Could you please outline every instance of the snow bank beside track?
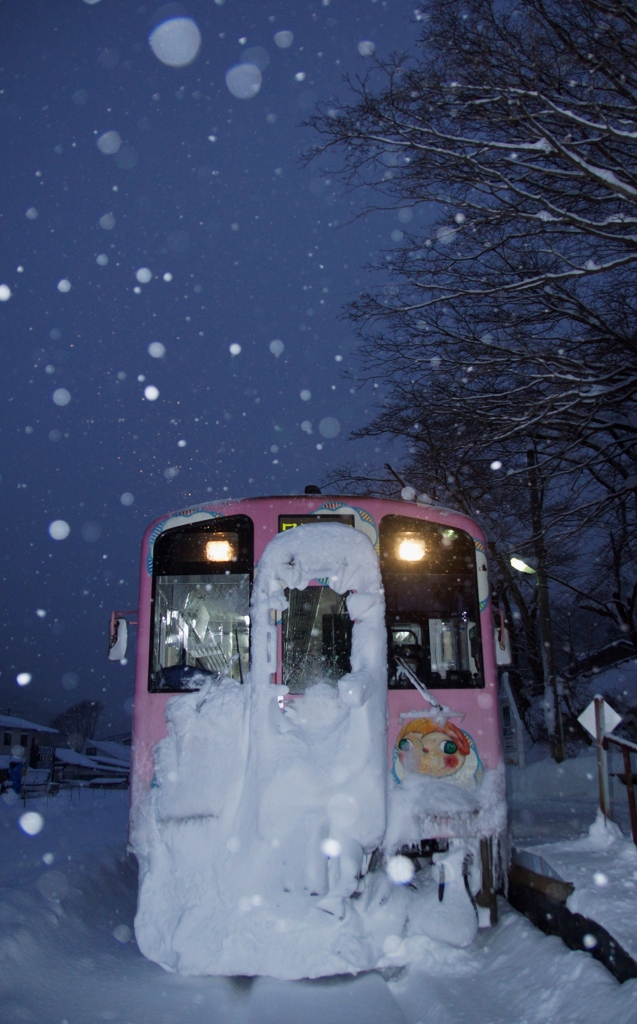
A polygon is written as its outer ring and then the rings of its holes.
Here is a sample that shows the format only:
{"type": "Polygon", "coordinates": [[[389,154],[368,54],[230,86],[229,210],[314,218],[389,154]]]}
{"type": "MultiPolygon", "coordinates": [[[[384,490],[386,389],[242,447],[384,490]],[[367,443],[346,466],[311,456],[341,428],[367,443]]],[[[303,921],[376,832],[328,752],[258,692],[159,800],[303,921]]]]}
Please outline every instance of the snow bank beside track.
{"type": "Polygon", "coordinates": [[[34,1024],[101,1024],[170,1024],[187,1019],[190,1024],[336,1024],[538,1024],[606,1024],[633,1024],[637,1017],[637,981],[619,985],[605,969],[586,954],[568,951],[560,940],[546,937],[503,903],[498,927],[479,934],[471,948],[458,949],[420,937],[412,968],[387,967],[387,981],[378,973],[313,981],[285,982],[270,979],[187,978],[167,973],[141,955],[133,938],[124,943],[112,933],[119,924],[132,930],[136,896],[136,871],[125,855],[127,792],[113,792],[70,798],[68,793],[49,801],[28,801],[45,819],[41,833],[28,837],[18,826],[22,805],[10,808],[0,801],[0,892],[2,944],[0,948],[0,1002],[3,1020],[34,1024]],[[37,880],[55,870],[67,878],[68,890],[43,894],[37,880]],[[53,851],[55,860],[48,866],[41,858],[53,851]]]}

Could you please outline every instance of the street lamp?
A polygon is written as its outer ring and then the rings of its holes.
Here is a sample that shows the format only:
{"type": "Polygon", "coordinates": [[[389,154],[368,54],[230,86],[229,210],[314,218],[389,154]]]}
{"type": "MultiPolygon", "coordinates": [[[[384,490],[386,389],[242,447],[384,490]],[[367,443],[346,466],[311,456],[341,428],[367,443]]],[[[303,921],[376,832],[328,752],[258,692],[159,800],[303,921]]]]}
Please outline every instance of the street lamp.
{"type": "Polygon", "coordinates": [[[527,574],[534,575],[536,579],[538,607],[538,637],[540,649],[544,687],[545,710],[553,704],[553,712],[549,719],[553,723],[550,732],[554,759],[559,763],[564,760],[564,732],[560,697],[561,693],[557,680],[553,650],[548,585],[548,576],[542,567],[534,568],[515,555],[510,558],[510,565],[518,571],[527,574]]]}
{"type": "Polygon", "coordinates": [[[519,571],[524,573],[536,575],[536,570],[530,566],[521,559],[513,555],[510,560],[512,567],[519,571]]]}

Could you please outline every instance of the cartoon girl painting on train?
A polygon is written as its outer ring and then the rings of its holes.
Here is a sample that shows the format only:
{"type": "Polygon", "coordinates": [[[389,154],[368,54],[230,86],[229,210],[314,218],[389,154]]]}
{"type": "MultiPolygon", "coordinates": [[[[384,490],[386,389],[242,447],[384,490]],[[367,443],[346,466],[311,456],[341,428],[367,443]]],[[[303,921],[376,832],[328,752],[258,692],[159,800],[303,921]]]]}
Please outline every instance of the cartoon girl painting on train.
{"type": "Polygon", "coordinates": [[[478,784],[482,780],[484,769],[474,741],[471,736],[448,721],[442,723],[429,717],[410,717],[403,726],[398,736],[393,753],[393,774],[399,783],[407,774],[415,773],[449,781],[468,787],[478,784]]]}

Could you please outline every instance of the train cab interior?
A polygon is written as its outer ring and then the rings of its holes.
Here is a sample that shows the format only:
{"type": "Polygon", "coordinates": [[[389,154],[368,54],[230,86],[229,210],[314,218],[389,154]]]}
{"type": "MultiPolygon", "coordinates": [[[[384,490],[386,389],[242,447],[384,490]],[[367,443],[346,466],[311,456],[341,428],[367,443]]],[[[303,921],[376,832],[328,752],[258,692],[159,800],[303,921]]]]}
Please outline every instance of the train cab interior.
{"type": "MultiPolygon", "coordinates": [[[[252,519],[244,515],[214,518],[167,531],[159,536],[154,546],[153,597],[149,689],[153,692],[176,692],[197,689],[207,680],[229,675],[242,682],[249,668],[251,586],[254,568],[252,519]]],[[[380,566],[385,594],[388,649],[388,680],[390,689],[407,689],[415,685],[410,675],[431,689],[484,687],[474,540],[466,533],[434,522],[401,515],[385,515],[379,523],[380,566]]],[[[318,579],[305,589],[286,591],[289,607],[281,616],[281,680],[292,694],[300,694],[318,680],[335,685],[350,669],[352,623],[346,608],[347,594],[339,594],[318,579]]],[[[279,531],[326,520],[354,527],[353,516],[279,516],[279,531]]]]}
{"type": "Polygon", "coordinates": [[[391,689],[410,688],[413,684],[409,677],[411,672],[428,688],[472,688],[485,686],[482,667],[475,551],[472,537],[460,530],[455,530],[433,522],[388,514],[380,522],[380,558],[386,605],[389,685],[391,689]]]}
{"type": "Polygon", "coordinates": [[[167,531],[157,539],[153,554],[153,583],[149,685],[150,692],[179,692],[199,689],[207,679],[216,679],[224,675],[243,681],[249,666],[249,615],[251,584],[253,573],[253,526],[250,517],[241,515],[210,520],[167,531]]]}

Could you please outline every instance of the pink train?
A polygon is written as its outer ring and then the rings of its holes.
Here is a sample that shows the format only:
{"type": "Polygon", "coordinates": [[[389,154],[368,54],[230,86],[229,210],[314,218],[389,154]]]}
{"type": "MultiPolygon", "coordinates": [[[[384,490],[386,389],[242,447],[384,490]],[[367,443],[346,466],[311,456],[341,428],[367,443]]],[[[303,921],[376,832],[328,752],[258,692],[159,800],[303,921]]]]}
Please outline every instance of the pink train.
{"type": "MultiPolygon", "coordinates": [[[[507,663],[505,625],[490,603],[485,538],[477,524],[462,513],[431,504],[361,497],[327,496],[310,487],[307,494],[211,502],[158,518],[148,527],[142,540],[132,748],[131,813],[133,817],[153,782],[153,746],[166,735],[165,709],[168,699],[202,686],[205,681],[230,675],[241,683],[250,669],[250,600],[255,571],[266,546],[278,533],[312,523],[339,523],[366,534],[378,554],[385,599],[387,640],[388,769],[398,783],[411,771],[455,783],[464,790],[479,791],[486,774],[492,779],[485,805],[459,815],[451,812],[423,817],[423,834],[403,852],[420,857],[445,848],[451,839],[460,838],[479,844],[482,887],[477,900],[495,920],[495,891],[501,882],[506,825],[496,663],[507,663]]],[[[272,682],[286,685],[289,695],[280,701],[282,707],[318,679],[336,682],[349,671],[352,625],[344,598],[322,578],[302,591],[289,591],[287,610],[275,617],[278,651],[272,682]]],[[[127,624],[121,613],[112,613],[109,658],[120,659],[125,652],[127,624]]]]}

